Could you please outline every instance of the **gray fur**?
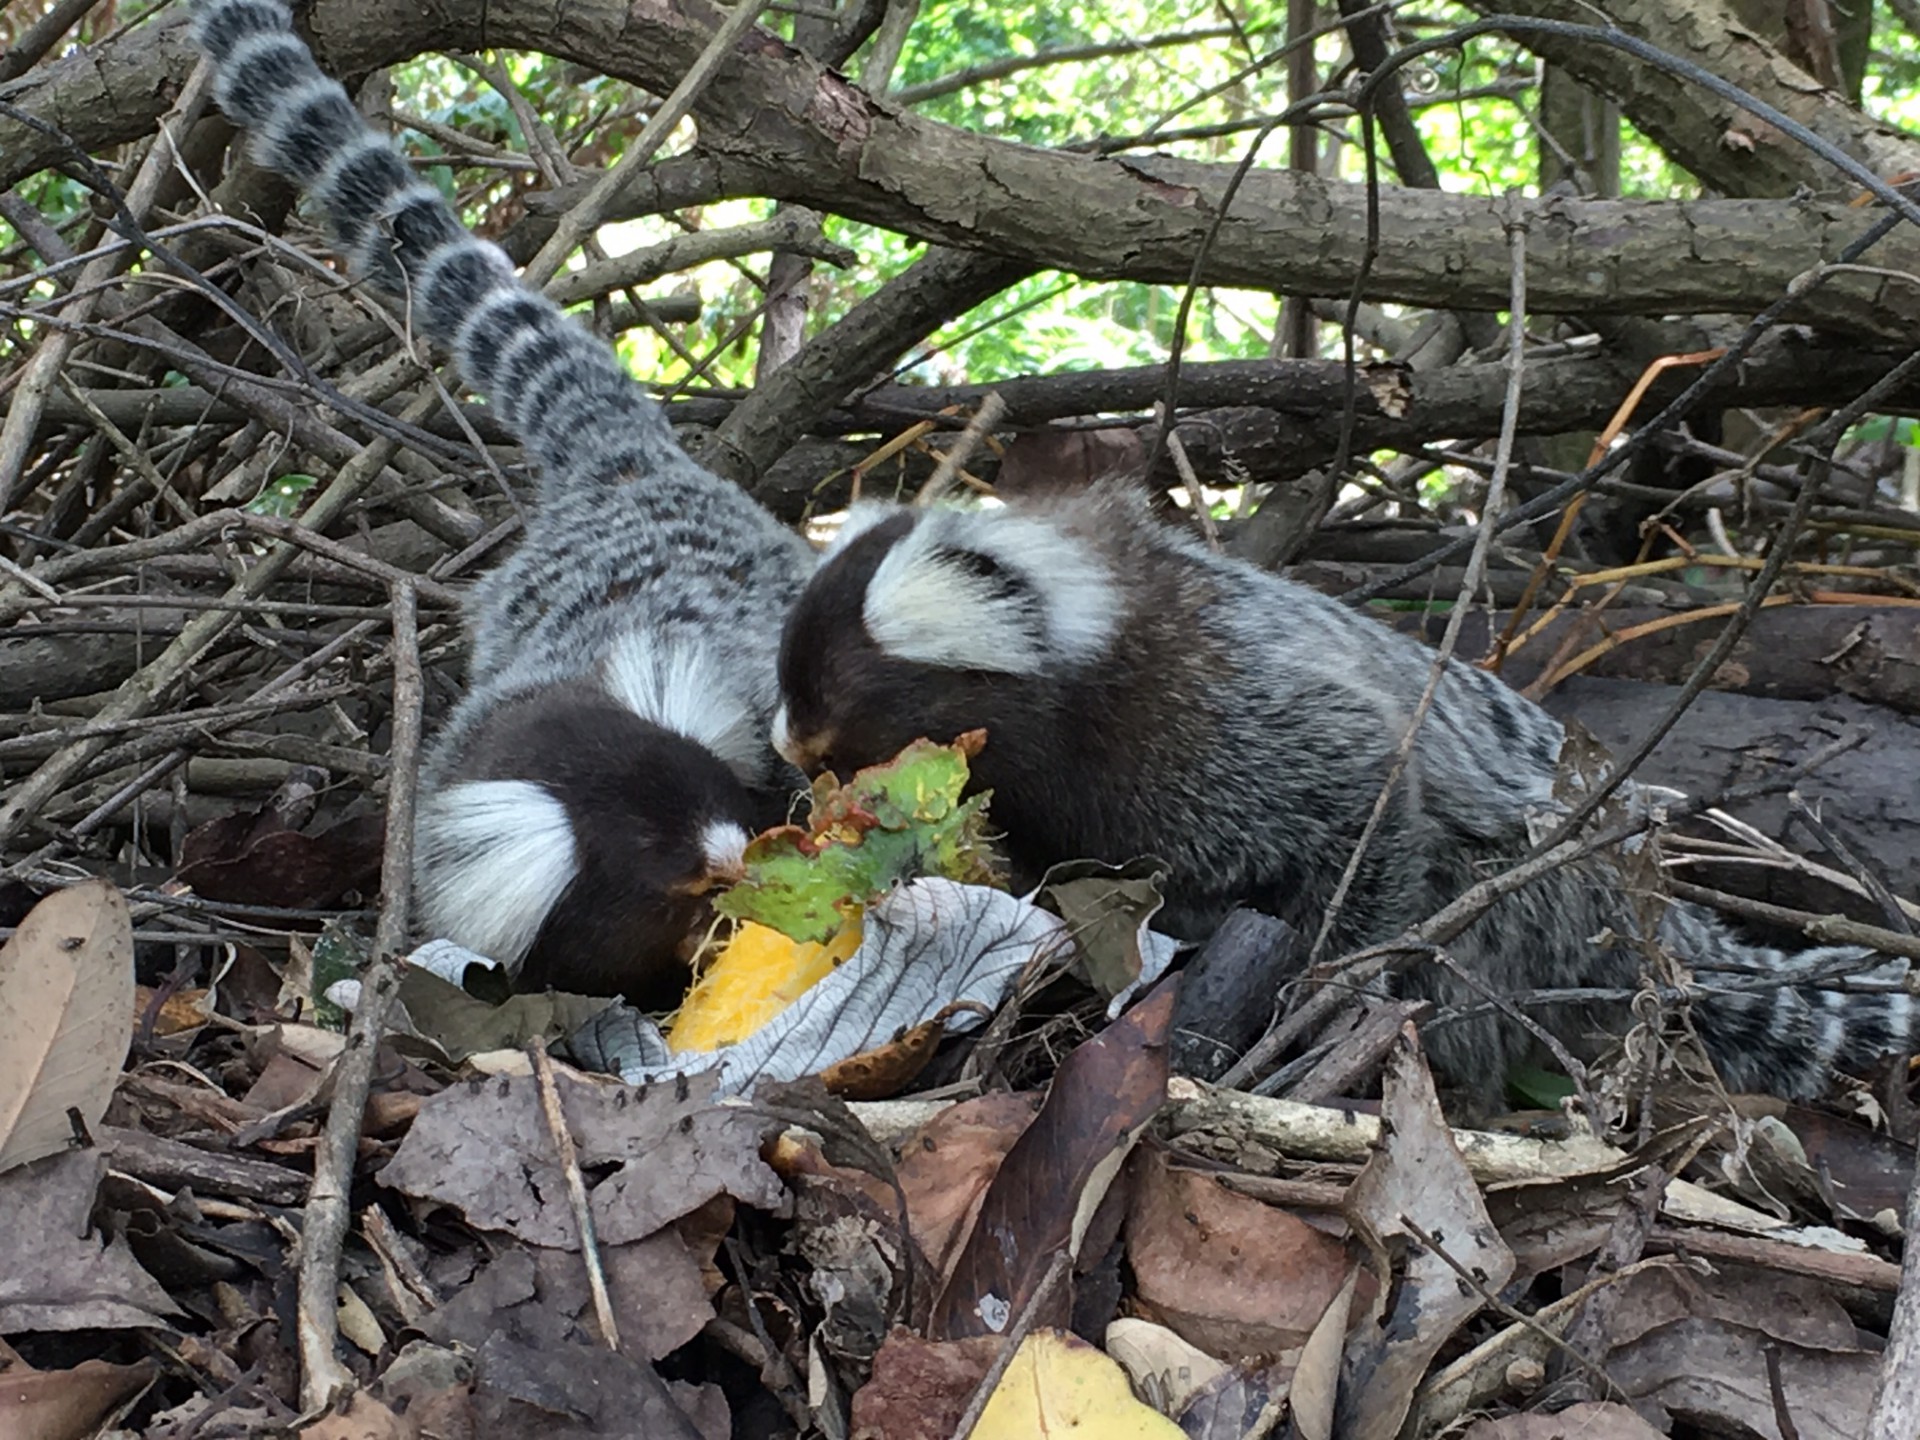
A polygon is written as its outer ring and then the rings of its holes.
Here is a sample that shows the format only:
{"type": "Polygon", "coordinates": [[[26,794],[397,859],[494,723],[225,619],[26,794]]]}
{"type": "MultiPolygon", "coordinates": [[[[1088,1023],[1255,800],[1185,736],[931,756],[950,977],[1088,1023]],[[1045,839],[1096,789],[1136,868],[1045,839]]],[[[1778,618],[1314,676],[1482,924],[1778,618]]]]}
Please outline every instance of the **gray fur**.
{"type": "MultiPolygon", "coordinates": [[[[463,757],[505,702],[580,682],[599,688],[644,719],[707,747],[749,788],[777,789],[792,777],[767,745],[780,621],[812,568],[809,548],[737,488],[702,469],[681,451],[661,410],[624,371],[609,347],[520,283],[503,251],[469,235],[432,187],[417,179],[392,145],[364,124],[340,86],[319,70],[280,0],[198,0],[194,35],[217,66],[216,98],[229,116],[249,129],[256,157],[307,187],[357,274],[402,299],[415,327],[452,354],[467,382],[487,399],[542,467],[540,498],[517,552],[476,586],[468,617],[473,639],[469,690],[431,745],[423,767],[416,883],[423,923],[438,934],[530,934],[540,916],[472,916],[474,861],[457,813],[437,800],[461,779],[463,757]]],[[[675,816],[695,851],[701,825],[722,816],[675,816]]],[[[537,781],[543,756],[527,756],[528,775],[537,781]]]]}
{"type": "MultiPolygon", "coordinates": [[[[979,725],[989,734],[974,768],[1024,879],[1057,861],[1089,855],[1115,862],[1151,852],[1170,863],[1169,925],[1197,937],[1243,901],[1316,933],[1432,670],[1430,650],[1317,592],[1211,551],[1185,532],[1159,523],[1129,488],[1019,500],[1010,509],[873,517],[823,565],[791,618],[783,661],[782,748],[803,763],[856,767],[923,733],[942,740],[979,725]],[[903,557],[920,565],[915,616],[946,616],[970,653],[1018,652],[1022,666],[926,665],[937,644],[923,632],[905,654],[873,622],[885,599],[866,577],[888,573],[897,589],[903,557]],[[1090,584],[1097,603],[1120,606],[1104,645],[1047,648],[1045,616],[1071,611],[1090,584]],[[1015,571],[1000,562],[999,532],[1013,524],[1051,529],[1053,562],[1015,571]],[[1003,588],[989,608],[967,603],[989,581],[1003,588]],[[969,576],[941,599],[942,575],[969,576]]],[[[1529,819],[1550,815],[1563,729],[1551,716],[1483,671],[1455,662],[1446,670],[1384,824],[1374,837],[1330,939],[1336,953],[1393,937],[1529,850],[1529,819]]],[[[1865,951],[1819,951],[1793,958],[1741,942],[1709,911],[1678,902],[1666,907],[1658,938],[1693,969],[1705,992],[1694,1019],[1729,1085],[1799,1097],[1822,1092],[1834,1067],[1858,1067],[1911,1043],[1910,1002],[1901,995],[1734,988],[1778,975],[1791,963],[1865,962],[1865,951]]],[[[1617,869],[1603,859],[1552,874],[1496,907],[1449,946],[1460,964],[1499,994],[1563,987],[1634,988],[1643,968],[1636,945],[1595,938],[1635,933],[1617,869]]],[[[1518,1025],[1484,1014],[1429,1027],[1428,1053],[1454,1084],[1489,1100],[1532,1042],[1518,1025]]],[[[1549,1028],[1580,1049],[1628,1020],[1618,1006],[1536,1012],[1549,1028]]],[[[1447,1007],[1477,1007],[1482,997],[1435,965],[1421,965],[1402,985],[1447,1007]]]]}

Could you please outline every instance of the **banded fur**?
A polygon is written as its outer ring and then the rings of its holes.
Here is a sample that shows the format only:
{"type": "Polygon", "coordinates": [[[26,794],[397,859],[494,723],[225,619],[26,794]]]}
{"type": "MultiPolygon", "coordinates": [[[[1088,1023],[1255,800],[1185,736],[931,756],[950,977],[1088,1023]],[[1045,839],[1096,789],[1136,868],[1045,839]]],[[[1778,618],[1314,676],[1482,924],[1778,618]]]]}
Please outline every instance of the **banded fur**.
{"type": "MultiPolygon", "coordinates": [[[[941,739],[983,726],[988,741],[972,767],[1021,880],[1036,880],[1052,863],[1089,856],[1117,863],[1151,853],[1169,864],[1168,904],[1158,923],[1198,939],[1239,902],[1282,916],[1310,937],[1317,933],[1427,684],[1434,656],[1422,645],[1319,593],[1224,555],[1156,519],[1130,487],[1106,486],[1082,494],[1025,496],[998,510],[866,512],[814,577],[787,623],[775,733],[786,755],[807,770],[859,768],[922,733],[941,739]]],[[[1481,670],[1450,663],[1329,938],[1335,953],[1392,939],[1531,850],[1533,822],[1555,813],[1554,780],[1565,731],[1551,715],[1481,670]]],[[[1435,962],[1417,963],[1398,984],[1443,1010],[1424,1034],[1435,1067],[1482,1105],[1498,1101],[1501,1079],[1533,1046],[1527,1030],[1486,1003],[1542,991],[1634,991],[1645,960],[1625,872],[1606,856],[1550,873],[1501,902],[1447,946],[1475,985],[1435,962]]],[[[1913,1003],[1906,994],[1794,985],[1813,966],[1861,970],[1876,963],[1864,950],[1787,954],[1745,942],[1711,912],[1676,901],[1665,906],[1656,938],[1696,974],[1695,1027],[1729,1084],[1802,1098],[1822,1092],[1836,1070],[1858,1071],[1915,1041],[1913,1003]]],[[[1578,1050],[1632,1022],[1626,1004],[1560,1001],[1527,1010],[1578,1050]]]]}
{"type": "Polygon", "coordinates": [[[476,585],[470,604],[470,688],[432,741],[423,766],[414,879],[421,927],[502,959],[527,982],[671,1000],[687,932],[699,924],[701,897],[737,859],[746,834],[781,815],[793,776],[768,746],[779,625],[813,565],[809,548],[740,490],[696,465],[679,447],[661,410],[625,371],[610,347],[520,281],[501,249],[469,234],[432,186],[417,178],[395,147],[363,121],[340,85],[321,71],[280,0],[196,0],[192,33],[215,67],[215,99],[248,133],[257,160],[300,184],[324,216],[353,273],[403,303],[412,325],[445,351],[526,448],[541,472],[538,500],[516,553],[476,585]]]}

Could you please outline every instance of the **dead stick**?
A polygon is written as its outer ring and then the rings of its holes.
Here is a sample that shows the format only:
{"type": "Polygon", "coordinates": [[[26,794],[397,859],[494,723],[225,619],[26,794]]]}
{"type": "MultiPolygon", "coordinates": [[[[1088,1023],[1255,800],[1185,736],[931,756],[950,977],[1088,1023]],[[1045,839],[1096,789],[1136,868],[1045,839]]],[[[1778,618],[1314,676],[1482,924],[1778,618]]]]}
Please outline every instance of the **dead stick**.
{"type": "Polygon", "coordinates": [[[917,494],[914,503],[919,506],[931,506],[949,491],[971,454],[999,422],[1006,412],[1006,403],[996,391],[987,395],[961,434],[940,460],[933,474],[917,494]]]}
{"type": "Polygon", "coordinates": [[[616,1352],[620,1347],[620,1338],[607,1287],[585,1185],[573,1139],[558,1094],[552,1062],[542,1038],[534,1037],[528,1047],[534,1070],[543,1114],[564,1175],[581,1243],[581,1250],[597,1321],[605,1347],[616,1352]]]}
{"type": "Polygon", "coordinates": [[[298,1339],[302,1365],[301,1402],[310,1412],[330,1404],[353,1377],[336,1358],[338,1272],[349,1221],[352,1172],[379,1042],[398,992],[397,956],[407,930],[413,811],[423,688],[418,653],[416,602],[412,586],[402,583],[393,590],[394,695],[386,844],[382,868],[383,905],[376,931],[376,958],[363,978],[347,1046],[337,1062],[325,1132],[318,1148],[301,1239],[298,1285],[298,1339]]]}
{"type": "Polygon", "coordinates": [[[375,937],[375,954],[388,957],[405,952],[409,929],[415,805],[424,700],[424,683],[419,646],[416,590],[412,581],[402,580],[392,588],[392,659],[393,667],[389,783],[382,868],[382,907],[375,937]]]}
{"type": "Polygon", "coordinates": [[[1867,1423],[1864,1440],[1907,1440],[1920,1433],[1920,1238],[1920,1172],[1917,1168],[1908,1199],[1905,1227],[1905,1249],[1899,1285],[1883,1359],[1880,1383],[1867,1423]]]}

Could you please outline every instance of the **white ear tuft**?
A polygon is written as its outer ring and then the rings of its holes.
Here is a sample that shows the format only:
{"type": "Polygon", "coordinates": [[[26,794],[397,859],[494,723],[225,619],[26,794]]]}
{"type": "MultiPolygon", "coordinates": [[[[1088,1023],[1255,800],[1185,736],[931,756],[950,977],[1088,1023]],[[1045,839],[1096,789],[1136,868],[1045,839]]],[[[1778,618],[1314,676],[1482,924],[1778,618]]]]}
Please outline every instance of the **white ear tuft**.
{"type": "Polygon", "coordinates": [[[896,515],[912,513],[912,507],[889,501],[860,500],[851,505],[844,519],[828,545],[826,554],[830,556],[848,546],[861,535],[896,515]]]}
{"type": "Polygon", "coordinates": [[[700,832],[700,842],[702,857],[712,875],[736,879],[744,874],[744,853],[750,838],[744,827],[733,821],[714,820],[707,823],[700,832]]]}
{"type": "Polygon", "coordinates": [[[864,600],[863,617],[876,644],[898,658],[944,668],[1036,675],[1054,666],[1082,665],[1103,654],[1119,623],[1121,599],[1106,562],[1083,541],[1045,519],[1007,511],[945,511],[929,516],[890,550],[875,571],[864,600]]]}
{"type": "Polygon", "coordinates": [[[416,886],[423,929],[517,969],[550,913],[577,874],[574,833],[565,806],[540,785],[522,779],[460,782],[424,798],[418,819],[416,886]]]}
{"type": "Polygon", "coordinates": [[[748,785],[760,783],[767,767],[766,740],[755,721],[756,710],[708,648],[635,629],[622,636],[609,650],[604,667],[604,684],[614,699],[640,717],[707,747],[748,785]]]}

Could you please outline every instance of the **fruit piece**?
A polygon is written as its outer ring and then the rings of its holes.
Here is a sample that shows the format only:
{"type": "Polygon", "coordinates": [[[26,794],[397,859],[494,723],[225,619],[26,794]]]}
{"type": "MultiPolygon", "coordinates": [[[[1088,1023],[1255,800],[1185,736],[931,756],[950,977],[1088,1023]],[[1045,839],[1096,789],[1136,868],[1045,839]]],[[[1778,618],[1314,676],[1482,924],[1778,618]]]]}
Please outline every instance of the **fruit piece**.
{"type": "Polygon", "coordinates": [[[984,743],[980,732],[971,732],[951,746],[916,740],[893,760],[858,772],[844,787],[824,776],[814,784],[808,827],[784,826],[755,838],[746,849],[746,879],[717,899],[716,909],[734,919],[759,922],[801,941],[824,941],[857,916],[872,899],[906,878],[937,876],[965,883],[989,883],[994,873],[984,836],[986,796],[961,799],[969,774],[967,760],[984,743]]]}
{"type": "Polygon", "coordinates": [[[859,949],[863,929],[857,919],[824,942],[798,941],[753,921],[743,922],[695,983],[666,1034],[668,1045],[675,1052],[710,1051],[738,1042],[757,1031],[859,949]]]}

